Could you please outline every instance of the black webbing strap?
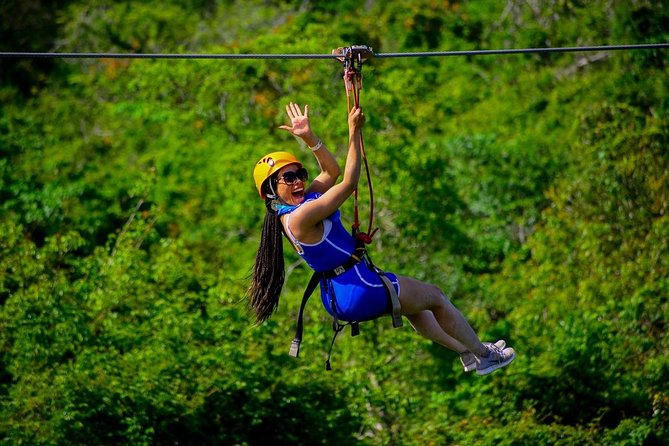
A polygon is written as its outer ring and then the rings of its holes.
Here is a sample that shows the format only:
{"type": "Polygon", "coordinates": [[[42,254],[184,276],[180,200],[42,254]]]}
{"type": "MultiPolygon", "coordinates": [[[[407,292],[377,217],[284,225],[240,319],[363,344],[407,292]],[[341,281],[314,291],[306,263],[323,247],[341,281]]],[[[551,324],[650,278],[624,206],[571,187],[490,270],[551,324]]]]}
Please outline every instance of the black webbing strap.
{"type": "Polygon", "coordinates": [[[333,347],[337,336],[345,327],[348,324],[338,324],[334,327],[334,332],[330,346],[325,364],[325,368],[328,372],[332,370],[330,361],[333,347]]]}
{"type": "Polygon", "coordinates": [[[314,272],[311,277],[307,286],[304,292],[298,316],[296,331],[295,336],[291,344],[289,354],[294,357],[298,357],[303,331],[303,315],[306,304],[321,279],[322,273],[314,272]]]}
{"type": "MultiPolygon", "coordinates": [[[[298,357],[303,331],[303,315],[306,304],[321,279],[330,279],[342,274],[360,262],[362,258],[365,254],[365,250],[364,246],[359,246],[344,264],[332,270],[323,272],[314,272],[304,292],[298,316],[296,332],[295,336],[291,344],[289,354],[294,357],[298,357]]],[[[339,320],[335,317],[333,324],[335,331],[339,320]]],[[[333,303],[333,308],[335,308],[333,303]]]]}
{"type": "Polygon", "coordinates": [[[359,245],[351,255],[348,260],[341,265],[331,270],[322,272],[322,277],[328,279],[334,278],[342,274],[350,269],[361,261],[366,252],[364,245],[359,245]]]}

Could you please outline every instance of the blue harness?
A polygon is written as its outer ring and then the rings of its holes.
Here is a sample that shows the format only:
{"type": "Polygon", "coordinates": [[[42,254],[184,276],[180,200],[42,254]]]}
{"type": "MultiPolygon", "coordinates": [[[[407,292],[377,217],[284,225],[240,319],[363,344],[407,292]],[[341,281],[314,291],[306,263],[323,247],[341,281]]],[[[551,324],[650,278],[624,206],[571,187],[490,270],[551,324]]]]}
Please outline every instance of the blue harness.
{"type": "MultiPolygon", "coordinates": [[[[398,327],[402,325],[398,296],[400,289],[396,275],[382,271],[373,264],[365,249],[364,244],[346,230],[340,219],[340,212],[337,211],[323,221],[324,230],[323,237],[319,242],[312,244],[299,242],[289,229],[289,220],[285,223],[286,235],[298,253],[314,271],[304,294],[298,317],[296,334],[290,349],[291,356],[298,357],[302,334],[304,308],[316,285],[320,284],[321,300],[324,307],[333,318],[333,326],[334,334],[330,351],[337,335],[346,325],[351,325],[352,336],[359,334],[359,322],[375,319],[385,314],[393,314],[393,326],[398,327]]],[[[288,215],[304,203],[320,198],[320,194],[310,192],[301,204],[296,206],[281,205],[277,210],[279,216],[288,215]]],[[[330,370],[329,354],[325,369],[330,370]]]]}

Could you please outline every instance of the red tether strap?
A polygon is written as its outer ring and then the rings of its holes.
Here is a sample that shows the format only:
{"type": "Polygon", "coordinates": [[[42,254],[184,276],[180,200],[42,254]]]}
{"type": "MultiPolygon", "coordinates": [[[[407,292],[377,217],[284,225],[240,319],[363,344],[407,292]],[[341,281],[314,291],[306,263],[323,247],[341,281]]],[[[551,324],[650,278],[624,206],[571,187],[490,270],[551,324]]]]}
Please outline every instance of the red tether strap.
{"type": "MultiPolygon", "coordinates": [[[[351,108],[351,92],[353,95],[353,103],[356,108],[360,108],[360,91],[362,88],[362,63],[364,62],[363,55],[371,54],[371,49],[364,47],[350,47],[346,48],[341,48],[332,51],[345,56],[339,59],[344,63],[344,75],[343,75],[347,98],[347,110],[350,114],[351,108]]],[[[353,232],[358,239],[366,244],[371,243],[372,238],[379,228],[375,228],[372,232],[373,223],[374,205],[373,189],[368,161],[367,160],[362,133],[361,130],[360,135],[361,153],[365,167],[370,197],[370,209],[368,229],[366,233],[359,230],[360,226],[358,204],[358,187],[354,191],[354,217],[353,232]]]]}

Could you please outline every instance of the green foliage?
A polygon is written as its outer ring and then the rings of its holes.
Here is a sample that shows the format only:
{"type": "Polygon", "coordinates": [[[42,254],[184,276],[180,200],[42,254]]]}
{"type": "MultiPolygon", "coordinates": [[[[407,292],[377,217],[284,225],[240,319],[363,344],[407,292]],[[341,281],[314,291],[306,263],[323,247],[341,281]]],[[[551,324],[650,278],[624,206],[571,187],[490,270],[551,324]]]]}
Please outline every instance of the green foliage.
{"type": "MultiPolygon", "coordinates": [[[[296,361],[286,355],[308,269],[286,245],[288,279],[277,315],[261,326],[253,327],[245,309],[245,294],[263,214],[250,176],[254,160],[270,150],[292,150],[314,171],[318,166],[288,133],[278,131],[287,101],[310,104],[313,127],[341,161],[346,147],[345,98],[338,65],[332,61],[268,60],[211,61],[90,59],[6,65],[0,75],[0,444],[468,444],[659,445],[669,436],[669,338],[666,333],[669,310],[669,103],[666,50],[462,58],[373,59],[366,63],[362,104],[366,111],[365,143],[373,175],[379,233],[372,248],[373,260],[385,269],[435,283],[451,297],[485,340],[503,338],[519,352],[514,365],[487,378],[462,374],[456,355],[384,320],[362,324],[360,337],[340,336],[335,344],[330,374],[322,369],[331,338],[330,320],[314,298],[307,311],[303,356],[296,361]]],[[[338,45],[367,44],[379,52],[667,42],[669,17],[661,1],[463,2],[330,2],[226,1],[100,2],[57,2],[52,10],[34,3],[36,14],[2,22],[6,50],[250,53],[327,53],[338,45]]],[[[361,187],[363,221],[367,218],[366,187],[361,187]]]]}

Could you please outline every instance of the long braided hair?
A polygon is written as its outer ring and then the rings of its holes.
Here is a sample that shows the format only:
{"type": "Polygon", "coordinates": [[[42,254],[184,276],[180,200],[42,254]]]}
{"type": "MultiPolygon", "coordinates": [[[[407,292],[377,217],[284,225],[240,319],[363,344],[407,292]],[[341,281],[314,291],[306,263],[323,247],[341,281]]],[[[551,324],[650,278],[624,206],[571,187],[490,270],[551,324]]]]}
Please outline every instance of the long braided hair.
{"type": "Polygon", "coordinates": [[[248,305],[255,317],[256,323],[261,323],[269,318],[278,307],[279,299],[285,278],[282,235],[283,228],[277,213],[272,207],[273,196],[275,198],[274,186],[277,180],[273,175],[263,186],[267,197],[265,201],[266,211],[263,224],[261,237],[251,278],[251,282],[248,291],[248,305]]]}

